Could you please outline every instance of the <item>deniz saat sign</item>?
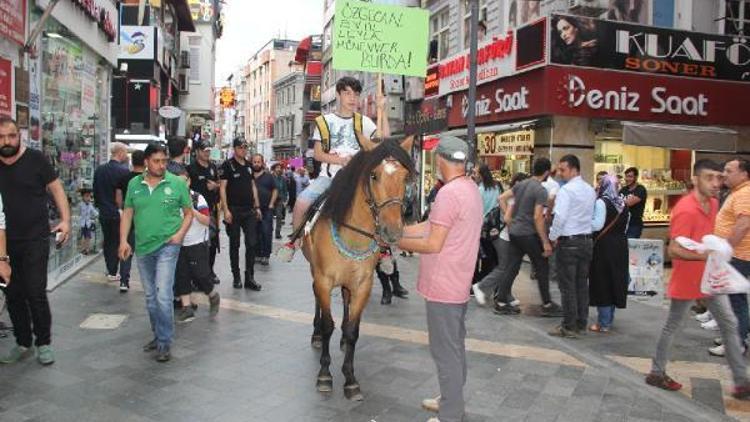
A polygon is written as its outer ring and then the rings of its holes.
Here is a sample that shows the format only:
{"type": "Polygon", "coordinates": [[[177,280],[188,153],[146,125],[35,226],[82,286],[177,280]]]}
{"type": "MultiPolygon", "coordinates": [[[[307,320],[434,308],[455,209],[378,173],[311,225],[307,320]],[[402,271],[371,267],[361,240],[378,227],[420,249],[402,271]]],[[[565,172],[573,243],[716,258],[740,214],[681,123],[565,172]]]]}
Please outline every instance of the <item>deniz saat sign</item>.
{"type": "Polygon", "coordinates": [[[750,43],[741,37],[699,33],[638,25],[628,23],[565,15],[553,15],[551,29],[551,63],[622,70],[678,76],[683,76],[722,80],[745,81],[750,82],[750,43]]]}

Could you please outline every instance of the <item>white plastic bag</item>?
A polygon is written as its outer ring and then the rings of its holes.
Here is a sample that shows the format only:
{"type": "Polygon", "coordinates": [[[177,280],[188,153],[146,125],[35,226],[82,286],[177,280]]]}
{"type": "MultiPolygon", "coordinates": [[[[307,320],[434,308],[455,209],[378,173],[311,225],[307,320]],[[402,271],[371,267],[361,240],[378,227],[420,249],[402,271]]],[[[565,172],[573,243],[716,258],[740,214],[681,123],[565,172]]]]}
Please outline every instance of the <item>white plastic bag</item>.
{"type": "Polygon", "coordinates": [[[737,270],[728,262],[732,259],[733,249],[725,239],[712,235],[707,235],[702,238],[702,243],[698,243],[686,238],[680,237],[675,239],[680,245],[687,249],[699,252],[708,252],[709,254],[701,282],[701,293],[708,295],[746,293],[750,288],[750,282],[737,270]]]}

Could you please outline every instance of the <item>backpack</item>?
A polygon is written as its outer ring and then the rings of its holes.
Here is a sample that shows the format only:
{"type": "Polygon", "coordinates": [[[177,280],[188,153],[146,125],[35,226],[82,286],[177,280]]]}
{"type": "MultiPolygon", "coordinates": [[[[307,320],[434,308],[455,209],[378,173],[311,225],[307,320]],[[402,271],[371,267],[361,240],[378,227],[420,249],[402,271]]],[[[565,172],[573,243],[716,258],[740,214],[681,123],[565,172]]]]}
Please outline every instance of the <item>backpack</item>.
{"type": "Polygon", "coordinates": [[[481,231],[481,238],[492,241],[496,240],[502,231],[506,226],[503,215],[502,209],[498,206],[493,208],[492,208],[484,218],[481,231]]]}
{"type": "MultiPolygon", "coordinates": [[[[330,141],[330,129],[324,115],[320,115],[314,120],[320,134],[320,141],[324,153],[329,153],[331,148],[330,141]]],[[[363,119],[362,114],[355,112],[353,118],[354,132],[358,144],[362,149],[362,146],[359,141],[359,135],[363,133],[363,119]]],[[[321,163],[313,158],[314,173],[320,174],[321,163]]],[[[331,176],[330,171],[327,176],[331,176]]]]}

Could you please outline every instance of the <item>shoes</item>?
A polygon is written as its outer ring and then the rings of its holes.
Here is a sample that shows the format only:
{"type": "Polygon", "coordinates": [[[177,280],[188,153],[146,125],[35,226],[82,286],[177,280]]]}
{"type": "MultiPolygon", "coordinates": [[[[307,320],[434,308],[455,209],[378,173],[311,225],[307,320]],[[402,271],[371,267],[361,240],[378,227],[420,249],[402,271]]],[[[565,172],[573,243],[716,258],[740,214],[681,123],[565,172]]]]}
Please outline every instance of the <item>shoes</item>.
{"type": "Polygon", "coordinates": [[[706,330],[713,331],[719,331],[718,323],[714,320],[713,319],[709,321],[701,324],[701,327],[706,330]]]}
{"type": "Polygon", "coordinates": [[[269,264],[269,257],[261,257],[260,260],[260,264],[266,266],[270,265],[269,264]]]}
{"type": "Polygon", "coordinates": [[[597,323],[590,326],[589,329],[590,331],[605,334],[609,332],[611,328],[602,326],[597,323]]]}
{"type": "Polygon", "coordinates": [[[700,314],[698,314],[694,316],[695,320],[696,320],[702,323],[706,323],[712,319],[712,314],[708,311],[705,312],[700,314]]]}
{"type": "Polygon", "coordinates": [[[220,284],[220,280],[216,274],[214,273],[213,272],[211,278],[214,285],[216,285],[220,284]]]}
{"type": "Polygon", "coordinates": [[[107,280],[111,282],[116,282],[120,281],[120,276],[119,274],[111,275],[107,274],[107,280]]]}
{"type": "Polygon", "coordinates": [[[475,299],[478,304],[484,306],[486,303],[486,295],[482,290],[478,283],[473,285],[472,284],[471,289],[474,294],[475,299]]]}
{"type": "Polygon", "coordinates": [[[143,346],[143,351],[145,352],[149,352],[153,351],[157,349],[157,341],[155,338],[150,341],[150,342],[143,346]]]}
{"type": "Polygon", "coordinates": [[[731,394],[736,399],[742,400],[746,400],[750,399],[750,384],[743,384],[745,385],[735,386],[731,394]]]}
{"type": "Polygon", "coordinates": [[[577,332],[564,328],[561,324],[550,331],[548,333],[549,335],[559,337],[565,338],[574,339],[578,338],[577,332]]]}
{"type": "Polygon", "coordinates": [[[245,281],[244,288],[247,289],[255,291],[259,291],[263,288],[260,284],[255,281],[253,275],[246,271],[245,276],[245,281]]]}
{"type": "Polygon", "coordinates": [[[241,278],[238,273],[233,276],[233,287],[237,289],[239,289],[243,287],[241,278]]]}
{"type": "Polygon", "coordinates": [[[193,321],[195,318],[195,314],[192,307],[183,307],[178,313],[174,320],[178,323],[185,323],[193,321]]]}
{"type": "Polygon", "coordinates": [[[439,411],[439,406],[440,396],[436,396],[438,397],[424,399],[421,404],[423,409],[431,412],[438,413],[439,411]]]}
{"type": "Polygon", "coordinates": [[[210,306],[209,311],[209,315],[212,317],[216,316],[219,310],[220,304],[220,296],[218,292],[214,291],[209,295],[209,302],[210,306]]]}
{"type": "Polygon", "coordinates": [[[513,306],[517,307],[521,304],[520,300],[516,299],[513,295],[509,295],[509,297],[507,298],[511,299],[508,303],[513,306]]]}
{"type": "MultiPolygon", "coordinates": [[[[721,344],[708,348],[708,351],[709,355],[718,357],[722,357],[726,356],[726,349],[725,345],[721,344]]],[[[747,345],[744,345],[743,351],[743,355],[747,355],[748,350],[747,345]]],[[[722,339],[717,339],[720,340],[722,339]]]]}
{"type": "Polygon", "coordinates": [[[121,293],[125,293],[129,291],[129,283],[130,282],[121,280],[120,283],[119,290],[121,293]]]}
{"type": "Polygon", "coordinates": [[[439,418],[435,417],[432,417],[428,419],[427,422],[440,422],[439,418]]]}
{"type": "Polygon", "coordinates": [[[648,384],[665,390],[672,391],[677,391],[682,388],[682,384],[675,381],[665,374],[650,373],[646,378],[645,381],[648,384]]]}
{"type": "Polygon", "coordinates": [[[156,361],[161,363],[168,362],[171,358],[170,348],[168,346],[159,350],[156,357],[156,361]]]}
{"type": "Polygon", "coordinates": [[[381,253],[379,260],[379,270],[387,275],[390,275],[394,273],[395,269],[394,261],[392,256],[389,252],[381,253]]]}
{"type": "Polygon", "coordinates": [[[554,302],[550,302],[547,304],[542,305],[541,310],[541,317],[562,317],[563,315],[562,309],[559,305],[554,302]]]}
{"type": "Polygon", "coordinates": [[[520,308],[511,304],[507,304],[499,302],[494,304],[493,313],[500,315],[517,315],[521,313],[520,308]]]}
{"type": "Polygon", "coordinates": [[[0,358],[0,364],[12,364],[28,358],[32,356],[34,352],[33,348],[16,345],[8,354],[0,358]]]}
{"type": "Polygon", "coordinates": [[[723,339],[721,337],[717,337],[713,339],[713,344],[717,346],[722,345],[723,343],[723,339]]]}
{"type": "Polygon", "coordinates": [[[291,262],[294,257],[296,250],[296,245],[292,242],[286,242],[282,247],[277,250],[276,255],[278,259],[282,262],[291,262]]]}
{"type": "Polygon", "coordinates": [[[39,363],[45,366],[53,364],[55,361],[54,352],[51,345],[44,345],[38,347],[37,352],[37,359],[39,363]]]}
{"type": "Polygon", "coordinates": [[[280,234],[276,234],[275,237],[275,239],[282,239],[282,236],[280,234]]]}

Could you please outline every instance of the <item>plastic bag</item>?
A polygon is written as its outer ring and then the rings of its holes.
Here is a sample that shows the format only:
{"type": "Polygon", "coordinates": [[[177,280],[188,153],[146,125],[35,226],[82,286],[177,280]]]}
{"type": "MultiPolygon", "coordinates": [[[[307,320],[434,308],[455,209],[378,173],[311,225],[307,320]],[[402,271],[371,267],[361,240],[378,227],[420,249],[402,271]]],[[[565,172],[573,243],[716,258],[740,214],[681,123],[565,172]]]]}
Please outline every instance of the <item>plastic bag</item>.
{"type": "Polygon", "coordinates": [[[702,243],[697,243],[688,238],[680,237],[674,239],[684,248],[702,253],[707,251],[709,254],[701,282],[701,293],[708,295],[746,293],[750,288],[750,282],[737,270],[728,262],[732,259],[733,249],[725,239],[712,235],[707,235],[702,238],[702,243]]]}

